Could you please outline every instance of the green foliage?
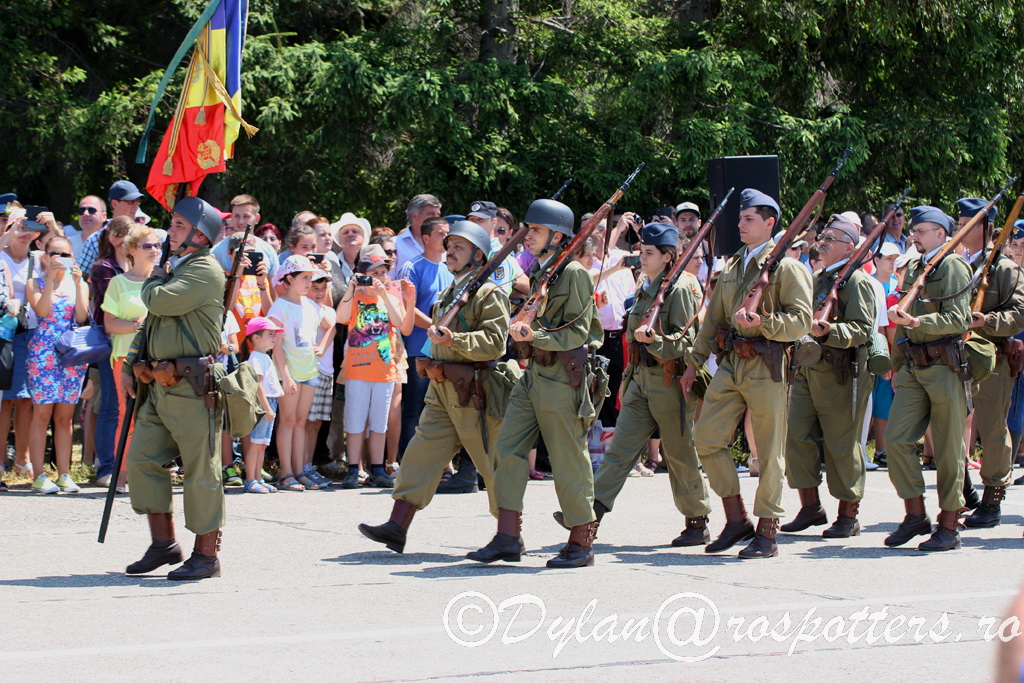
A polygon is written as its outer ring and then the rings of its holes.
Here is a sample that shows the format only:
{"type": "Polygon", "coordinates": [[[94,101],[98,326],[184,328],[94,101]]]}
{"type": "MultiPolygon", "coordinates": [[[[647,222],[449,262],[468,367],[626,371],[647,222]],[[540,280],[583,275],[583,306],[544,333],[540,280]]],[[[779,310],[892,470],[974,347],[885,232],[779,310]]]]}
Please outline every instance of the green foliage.
{"type": "MultiPolygon", "coordinates": [[[[565,198],[579,213],[596,208],[640,161],[648,163],[624,202],[641,213],[688,198],[706,199],[707,159],[725,155],[779,154],[783,171],[783,204],[790,216],[802,205],[847,145],[855,151],[832,191],[828,211],[875,209],[911,184],[913,200],[948,207],[962,194],[992,195],[1009,174],[1022,172],[1023,8],[1016,2],[816,0],[663,3],[649,0],[512,1],[510,21],[499,40],[516,43],[513,61],[481,60],[482,0],[422,0],[265,0],[252,3],[243,73],[244,116],[262,130],[252,139],[240,138],[227,174],[208,179],[203,191],[218,203],[243,190],[262,199],[265,219],[284,224],[296,210],[309,207],[332,218],[347,210],[368,216],[374,225],[402,226],[404,202],[419,191],[437,194],[450,212],[463,211],[473,199],[491,198],[521,215],[531,199],[552,193],[569,174],[577,180],[565,198]]],[[[102,191],[116,175],[144,184],[148,169],[133,164],[136,146],[160,73],[205,2],[137,3],[120,0],[9,0],[0,10],[1,139],[0,190],[15,189],[28,200],[53,206],[65,220],[79,194],[102,191]]],[[[156,149],[180,90],[181,72],[159,109],[150,149],[156,149]]]]}

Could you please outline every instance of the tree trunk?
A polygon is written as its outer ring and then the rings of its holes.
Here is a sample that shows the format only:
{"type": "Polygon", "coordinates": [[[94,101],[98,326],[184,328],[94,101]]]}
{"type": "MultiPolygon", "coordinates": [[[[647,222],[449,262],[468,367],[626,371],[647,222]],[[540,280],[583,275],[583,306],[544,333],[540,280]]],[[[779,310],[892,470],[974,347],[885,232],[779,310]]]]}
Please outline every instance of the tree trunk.
{"type": "Polygon", "coordinates": [[[516,31],[512,16],[517,12],[517,0],[482,0],[480,19],[480,25],[482,30],[480,47],[479,60],[484,61],[491,59],[511,63],[516,60],[516,31]]]}

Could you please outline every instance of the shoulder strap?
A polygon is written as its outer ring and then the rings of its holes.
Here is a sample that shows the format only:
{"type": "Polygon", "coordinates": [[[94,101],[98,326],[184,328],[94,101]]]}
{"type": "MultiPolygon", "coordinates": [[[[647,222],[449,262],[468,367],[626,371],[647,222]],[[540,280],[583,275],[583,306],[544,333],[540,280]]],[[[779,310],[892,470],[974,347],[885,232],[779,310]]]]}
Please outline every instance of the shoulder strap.
{"type": "Polygon", "coordinates": [[[197,356],[203,356],[202,352],[200,349],[198,344],[194,338],[182,322],[180,317],[175,316],[175,320],[179,328],[192,345],[196,348],[197,356]]]}

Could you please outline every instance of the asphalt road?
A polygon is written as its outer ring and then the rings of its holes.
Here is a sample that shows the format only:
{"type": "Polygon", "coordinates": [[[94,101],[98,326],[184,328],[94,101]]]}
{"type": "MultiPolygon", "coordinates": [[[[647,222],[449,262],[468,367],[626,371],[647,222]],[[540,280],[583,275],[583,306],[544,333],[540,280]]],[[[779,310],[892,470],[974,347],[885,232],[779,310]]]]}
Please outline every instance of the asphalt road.
{"type": "MultiPolygon", "coordinates": [[[[121,573],[149,544],[145,522],[119,497],[106,545],[95,542],[103,495],[91,486],[78,495],[41,496],[19,491],[1,495],[0,669],[3,680],[281,680],[408,681],[469,678],[494,681],[629,680],[992,680],[999,639],[993,638],[1024,575],[1024,491],[1011,489],[1000,528],[965,532],[962,550],[934,554],[884,547],[881,540],[903,516],[902,508],[884,472],[870,473],[861,510],[864,533],[848,542],[826,541],[810,532],[780,537],[780,557],[742,562],[731,552],[713,557],[698,549],[675,549],[667,545],[683,526],[672,504],[667,475],[630,480],[599,532],[596,566],[567,572],[543,567],[567,535],[550,517],[557,504],[552,481],[529,483],[523,533],[529,551],[520,564],[481,565],[464,559],[464,553],[487,543],[494,531],[484,493],[441,496],[415,518],[406,554],[397,555],[363,538],[356,529],[357,522],[383,523],[392,505],[388,492],[331,490],[263,495],[228,493],[229,522],[224,532],[221,578],[182,584],[157,575],[130,578],[121,573]]],[[[741,478],[746,499],[752,500],[757,479],[741,478]]],[[[178,514],[179,536],[190,549],[192,537],[178,514]]],[[[716,535],[724,520],[717,504],[710,523],[716,535]]],[[[792,515],[798,506],[795,492],[787,491],[785,502],[792,515]]],[[[934,487],[929,489],[929,512],[936,513],[934,487]]]]}

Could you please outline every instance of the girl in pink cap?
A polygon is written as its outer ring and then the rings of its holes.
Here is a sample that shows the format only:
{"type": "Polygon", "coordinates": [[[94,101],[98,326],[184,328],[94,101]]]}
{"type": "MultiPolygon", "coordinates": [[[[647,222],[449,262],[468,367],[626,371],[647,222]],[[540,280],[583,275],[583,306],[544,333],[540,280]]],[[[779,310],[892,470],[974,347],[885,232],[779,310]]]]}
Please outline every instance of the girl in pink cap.
{"type": "Polygon", "coordinates": [[[253,349],[248,359],[259,379],[258,397],[261,405],[266,414],[250,434],[249,445],[245,453],[245,491],[252,493],[266,493],[277,492],[276,488],[266,483],[261,477],[266,449],[270,442],[273,432],[279,398],[284,394],[274,362],[268,354],[276,346],[278,334],[284,329],[267,318],[258,316],[249,320],[246,327],[246,337],[253,349]]]}

